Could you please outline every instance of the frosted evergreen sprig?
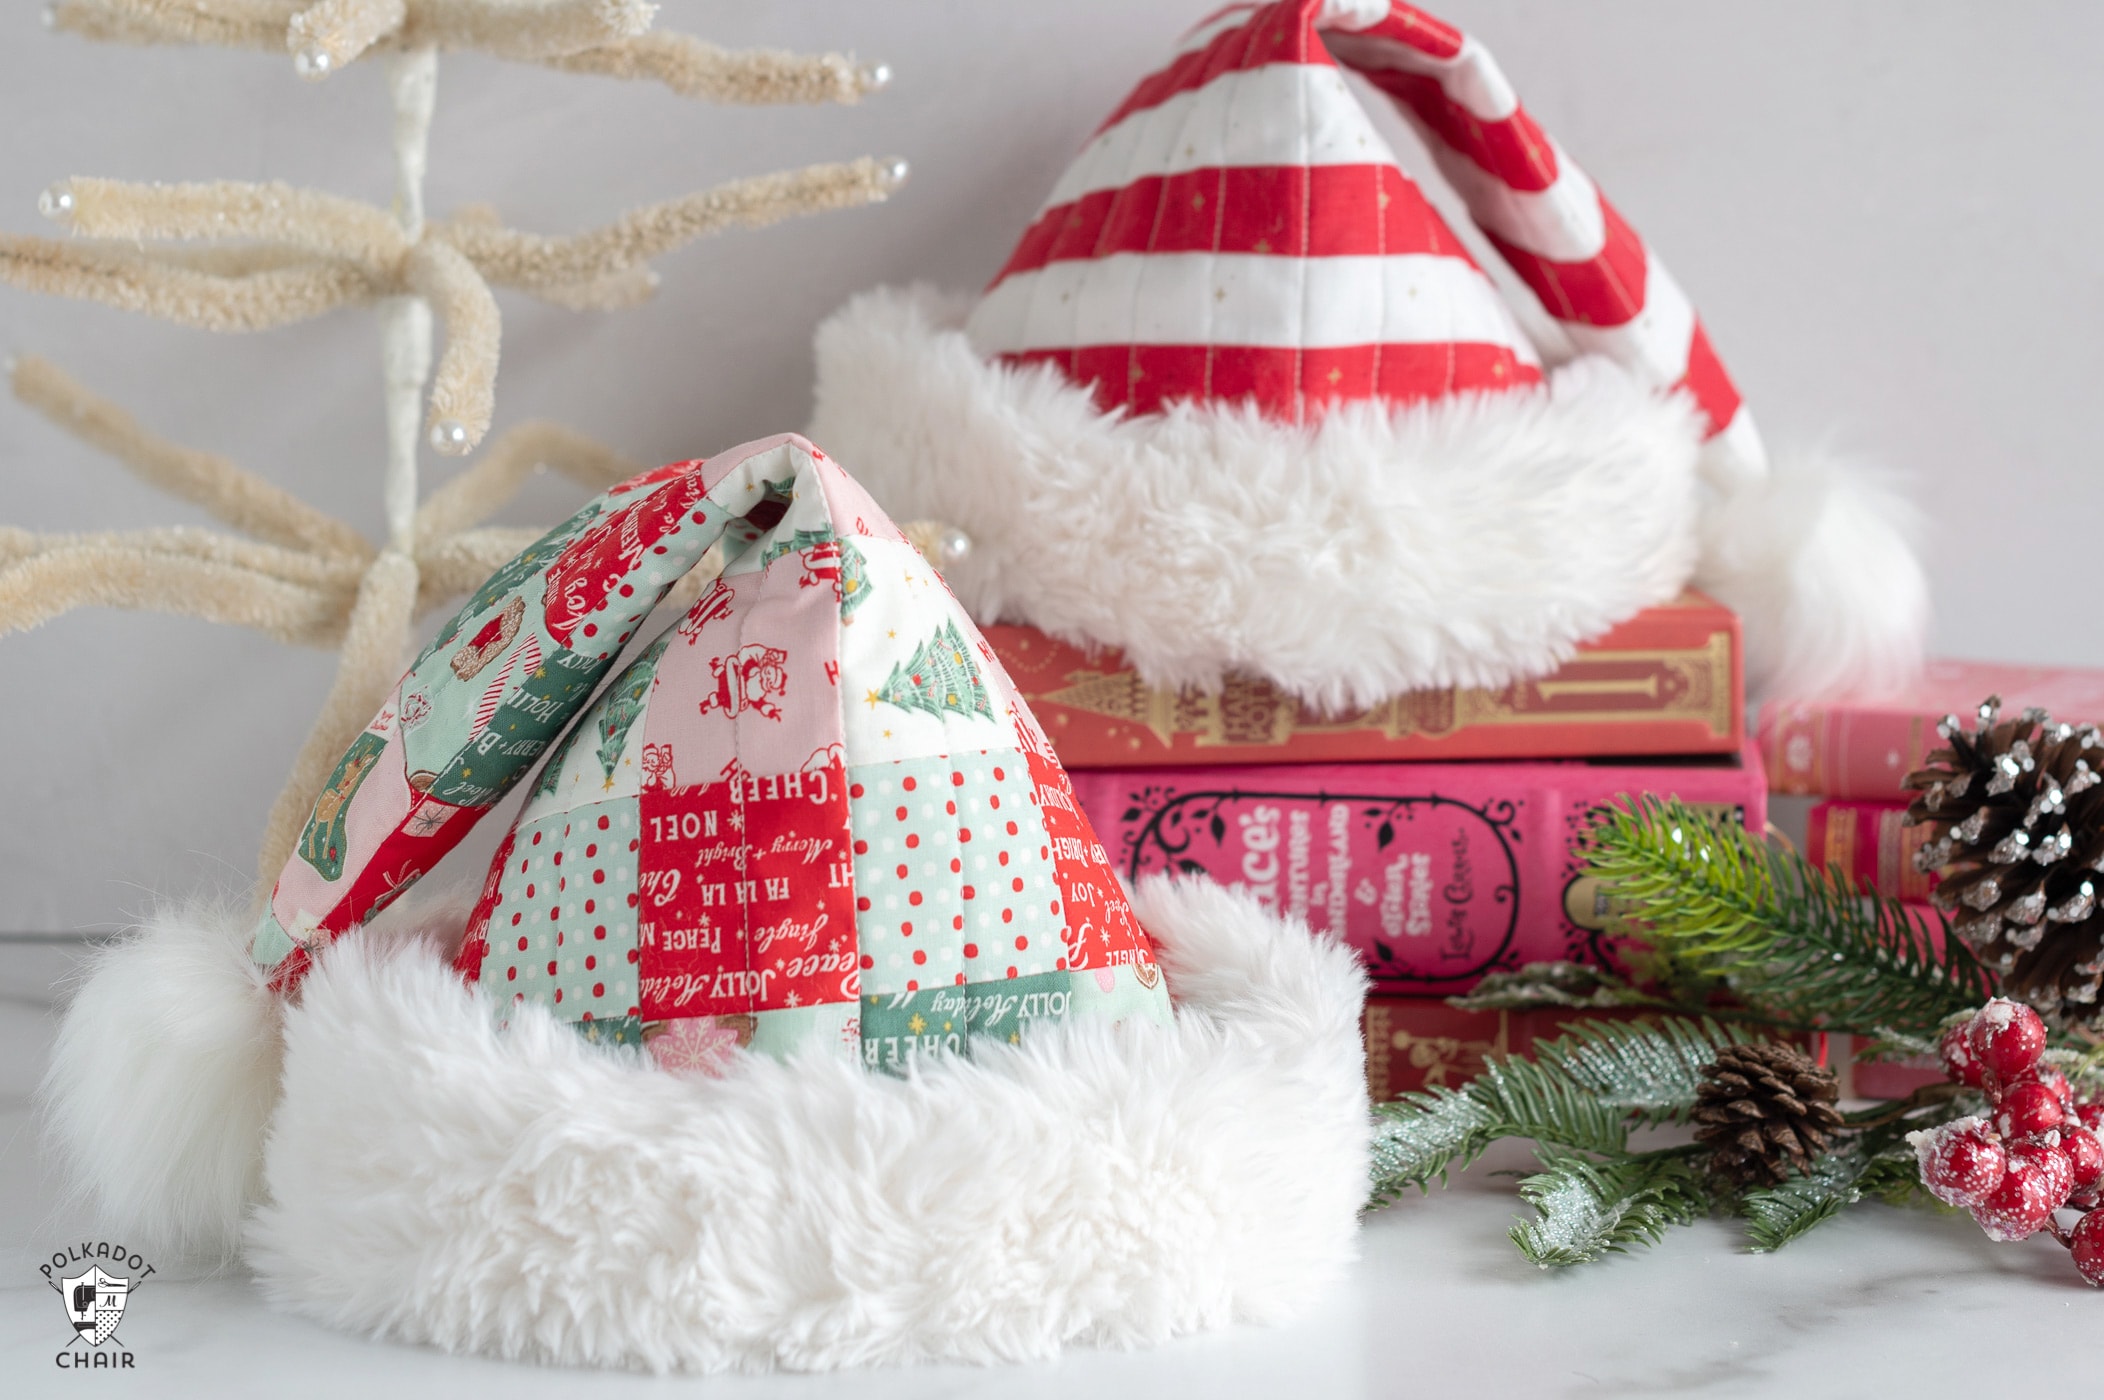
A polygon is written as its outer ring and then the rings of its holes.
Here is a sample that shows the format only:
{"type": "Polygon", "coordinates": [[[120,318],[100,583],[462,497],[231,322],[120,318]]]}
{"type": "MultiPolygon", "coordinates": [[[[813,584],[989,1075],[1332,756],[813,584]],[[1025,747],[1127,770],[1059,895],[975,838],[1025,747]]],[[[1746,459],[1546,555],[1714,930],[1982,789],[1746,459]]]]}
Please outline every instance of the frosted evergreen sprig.
{"type": "Polygon", "coordinates": [[[1777,1187],[1739,1191],[1723,1176],[1704,1170],[1699,1144],[1633,1152],[1629,1136],[1640,1129],[1688,1123],[1706,1068],[1725,1047],[1754,1039],[1745,1030],[1707,1018],[1663,1017],[1657,1021],[1583,1023],[1534,1048],[1534,1060],[1498,1060],[1463,1088],[1420,1091],[1376,1108],[1370,1209],[1382,1206],[1470,1164],[1497,1140],[1531,1140],[1544,1169],[1523,1179],[1519,1194],[1537,1213],[1511,1230],[1513,1242],[1529,1260],[1547,1268],[1581,1263],[1660,1239],[1667,1228],[1720,1212],[1744,1216],[1750,1246],[1758,1252],[1779,1248],[1868,1196],[1897,1201],[1920,1199],[1906,1133],[1965,1113],[1971,1100],[1926,1094],[1870,1115],[1850,1115],[1841,1145],[1822,1158],[1812,1172],[1777,1187]]]}
{"type": "Polygon", "coordinates": [[[1746,1039],[1743,1032],[1708,1019],[1665,1018],[1657,1022],[1604,1022],[1573,1027],[1562,1037],[1535,1045],[1533,1061],[1511,1058],[1493,1064],[1464,1088],[1420,1091],[1376,1108],[1371,1205],[1387,1205],[1413,1186],[1419,1190],[1474,1161],[1495,1140],[1520,1137],[1556,1148],[1606,1155],[1626,1154],[1629,1133],[1638,1128],[1684,1123],[1693,1107],[1703,1068],[1720,1047],[1746,1039]]]}
{"type": "Polygon", "coordinates": [[[1636,1244],[1656,1244],[1669,1228],[1707,1216],[1717,1207],[1713,1185],[1684,1152],[1626,1158],[1601,1164],[1582,1157],[1545,1151],[1541,1154],[1545,1170],[1521,1180],[1518,1194],[1538,1212],[1535,1219],[1516,1223],[1508,1233],[1525,1257],[1543,1269],[1585,1263],[1636,1244]]]}
{"type": "Polygon", "coordinates": [[[1917,1203],[1928,1198],[1920,1189],[1916,1153],[1904,1140],[1904,1133],[1917,1124],[1904,1122],[1896,1126],[1868,1130],[1824,1157],[1807,1174],[1779,1186],[1746,1192],[1737,1205],[1747,1221],[1746,1233],[1753,1252],[1773,1252],[1869,1196],[1894,1204],[1917,1203]]]}
{"type": "MultiPolygon", "coordinates": [[[[1699,1143],[1640,1152],[1629,1148],[1634,1130],[1688,1123],[1708,1066],[1752,1034],[1699,1013],[1719,989],[1733,999],[1732,1020],[1787,1031],[1838,1031],[1868,1036],[1884,1054],[1923,1054],[1995,991],[1994,979],[1961,942],[1904,908],[1728,822],[1714,820],[1675,801],[1647,798],[1599,813],[1584,856],[1627,929],[1649,945],[1652,970],[1637,983],[1613,973],[1556,963],[1492,978],[1456,1003],[1485,1009],[1634,1007],[1661,1013],[1654,1020],[1583,1023],[1534,1048],[1534,1060],[1500,1059],[1463,1088],[1414,1093],[1376,1110],[1372,1203],[1378,1207],[1472,1162],[1496,1140],[1531,1140],[1543,1169],[1523,1179],[1519,1194],[1536,1212],[1510,1231],[1522,1254],[1543,1267],[1563,1267],[1659,1240],[1667,1229],[1719,1211],[1741,1216],[1754,1251],[1776,1250],[1866,1197],[1909,1203],[1925,1199],[1908,1133],[1949,1123],[1978,1104],[1958,1085],[1934,1085],[1902,1103],[1845,1116],[1832,1143],[1805,1171],[1774,1186],[1737,1186],[1699,1143]]],[[[2073,1079],[2104,1078],[2104,1047],[2065,1040],[2047,1053],[2073,1079]]]]}

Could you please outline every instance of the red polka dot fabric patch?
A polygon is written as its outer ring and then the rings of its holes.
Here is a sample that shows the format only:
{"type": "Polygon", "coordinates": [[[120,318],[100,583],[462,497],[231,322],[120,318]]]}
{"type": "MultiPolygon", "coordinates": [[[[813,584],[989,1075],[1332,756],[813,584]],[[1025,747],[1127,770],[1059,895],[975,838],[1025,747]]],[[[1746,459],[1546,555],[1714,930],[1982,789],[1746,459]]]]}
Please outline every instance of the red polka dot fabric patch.
{"type": "Polygon", "coordinates": [[[638,852],[629,847],[638,830],[633,799],[594,804],[519,824],[493,866],[486,919],[479,907],[469,940],[486,942],[479,977],[511,993],[559,1007],[570,1020],[619,1018],[634,1014],[638,1003],[638,969],[625,955],[637,942],[638,913],[627,897],[636,890],[638,852]]]}
{"type": "Polygon", "coordinates": [[[1061,921],[1049,911],[1060,896],[1024,753],[1013,749],[857,766],[849,778],[865,794],[851,803],[856,840],[867,848],[856,860],[856,886],[871,907],[857,913],[862,949],[874,961],[864,977],[864,994],[913,991],[937,985],[1005,978],[1011,965],[1023,976],[1053,970],[1061,952],[1061,921]]]}

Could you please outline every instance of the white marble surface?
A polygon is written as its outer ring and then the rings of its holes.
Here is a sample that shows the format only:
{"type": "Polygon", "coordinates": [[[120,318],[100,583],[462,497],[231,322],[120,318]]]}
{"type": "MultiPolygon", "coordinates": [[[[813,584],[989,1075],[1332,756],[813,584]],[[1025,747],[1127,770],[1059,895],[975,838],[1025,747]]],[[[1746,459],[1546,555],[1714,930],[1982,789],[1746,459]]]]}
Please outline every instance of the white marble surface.
{"type": "Polygon", "coordinates": [[[69,962],[64,949],[0,946],[0,1394],[13,1399],[80,1394],[344,1397],[504,1394],[510,1397],[679,1389],[718,1397],[886,1397],[1187,1396],[1940,1396],[1978,1393],[1989,1358],[2022,1355],[2025,1394],[2081,1394],[2097,1372],[2104,1294],[2086,1288],[2050,1242],[1993,1246],[1966,1222],[1866,1206],[1773,1257],[1745,1254],[1731,1222],[1706,1222],[1630,1257],[1551,1275],[1527,1267],[1503,1236],[1518,1207],[1508,1182],[1479,1167],[1445,1193],[1408,1201],[1367,1221],[1363,1256],[1346,1281],[1290,1327],[1240,1329],[1138,1354],[1074,1353],[1054,1364],[998,1369],[940,1368],[809,1377],[687,1379],[581,1375],[452,1357],[345,1336],[270,1311],[246,1277],[149,1281],[129,1306],[121,1335],[138,1359],[135,1372],[71,1375],[53,1364],[69,1333],[57,1300],[35,1272],[40,1253],[94,1230],[93,1219],[62,1209],[39,1161],[28,1099],[52,1026],[53,983],[69,962]]]}

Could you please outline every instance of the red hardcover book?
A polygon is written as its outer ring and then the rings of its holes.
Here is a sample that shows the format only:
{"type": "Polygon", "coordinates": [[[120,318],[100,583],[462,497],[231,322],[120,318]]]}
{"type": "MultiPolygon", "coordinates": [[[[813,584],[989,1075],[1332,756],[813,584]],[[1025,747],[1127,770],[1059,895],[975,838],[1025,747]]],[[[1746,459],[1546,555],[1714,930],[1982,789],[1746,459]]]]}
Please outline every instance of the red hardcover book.
{"type": "Polygon", "coordinates": [[[1391,1100],[1411,1091],[1441,1087],[1458,1089],[1480,1074],[1488,1060],[1509,1055],[1528,1055],[1536,1040],[1556,1038],[1566,1025],[1597,1019],[1632,1019],[1636,1012],[1559,1009],[1522,1011],[1473,1011],[1457,1009],[1438,997],[1375,995],[1368,998],[1362,1019],[1369,1095],[1376,1103],[1391,1100]]]}
{"type": "Polygon", "coordinates": [[[1970,725],[1972,712],[1988,695],[2000,694],[2008,713],[2037,705],[2067,723],[2104,722],[2104,669],[2063,668],[1942,660],[1928,663],[1920,683],[1902,695],[1816,704],[1762,704],[1757,721],[1757,735],[1774,792],[1845,799],[1898,800],[1905,775],[1921,766],[1927,753],[1940,746],[1936,723],[1947,714],[1957,714],[1970,725]]]}
{"type": "Polygon", "coordinates": [[[1915,869],[1914,854],[1926,843],[1929,827],[1904,825],[1907,804],[1895,802],[1828,801],[1815,805],[1807,816],[1807,858],[1818,868],[1849,874],[1860,887],[1872,888],[1904,901],[1927,902],[1936,876],[1915,869]]]}
{"type": "MultiPolygon", "coordinates": [[[[1362,1019],[1369,1096],[1377,1103],[1391,1100],[1411,1091],[1440,1087],[1458,1089],[1480,1074],[1488,1060],[1511,1055],[1530,1058],[1535,1044],[1568,1034],[1570,1028],[1602,1020],[1630,1021],[1661,1014],[1639,1009],[1585,1009],[1553,1007],[1521,1011],[1476,1011],[1457,1009],[1438,997],[1378,995],[1368,997],[1362,1019]]],[[[1819,1037],[1790,1037],[1816,1056],[1830,1055],[1833,1046],[1822,1046],[1819,1037]]],[[[1854,1092],[1869,1097],[1904,1097],[1911,1087],[1897,1094],[1869,1094],[1858,1088],[1854,1092]]],[[[1856,1071],[1893,1069],[1897,1067],[1858,1065],[1856,1071]]]]}
{"type": "Polygon", "coordinates": [[[1074,790],[1116,868],[1129,880],[1157,872],[1191,871],[1252,892],[1266,905],[1338,934],[1360,951],[1380,989],[1397,993],[1448,995],[1467,992],[1487,973],[1559,958],[1616,967],[1619,943],[1607,903],[1574,850],[1598,807],[1642,793],[1672,794],[1760,829],[1765,823],[1765,781],[1750,746],[1735,758],[1636,765],[1553,762],[1486,764],[1390,764],[1092,770],[1070,774],[1074,790]]]}
{"type": "Polygon", "coordinates": [[[1487,1060],[1512,1053],[1514,1013],[1462,1011],[1435,997],[1375,996],[1368,997],[1362,1018],[1369,1095],[1375,1103],[1392,1100],[1407,1092],[1432,1087],[1459,1088],[1480,1073],[1487,1060]]]}
{"type": "Polygon", "coordinates": [[[1114,650],[1093,655],[1032,628],[997,624],[984,634],[1033,709],[1067,768],[1277,764],[1502,758],[1606,757],[1736,753],[1744,738],[1743,674],[1739,622],[1729,609],[1691,592],[1670,605],[1647,610],[1584,646],[1551,676],[1494,690],[1459,688],[1403,694],[1361,712],[1328,716],[1309,713],[1264,681],[1230,677],[1220,694],[1178,693],[1146,686],[1114,650]]]}

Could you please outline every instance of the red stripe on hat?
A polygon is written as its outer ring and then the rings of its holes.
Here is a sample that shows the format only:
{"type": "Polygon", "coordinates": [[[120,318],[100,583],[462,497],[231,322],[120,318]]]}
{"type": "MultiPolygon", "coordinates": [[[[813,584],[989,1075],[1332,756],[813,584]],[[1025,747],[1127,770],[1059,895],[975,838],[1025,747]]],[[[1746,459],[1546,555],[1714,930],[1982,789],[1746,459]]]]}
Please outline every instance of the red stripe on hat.
{"type": "Polygon", "coordinates": [[[1178,56],[1172,63],[1143,79],[1098,129],[1098,135],[1134,113],[1154,108],[1177,94],[1201,88],[1225,73],[1245,71],[1277,63],[1334,66],[1334,61],[1319,42],[1312,42],[1305,12],[1317,7],[1319,0],[1285,0],[1253,11],[1246,23],[1225,30],[1199,49],[1178,56]]]}
{"type": "Polygon", "coordinates": [[[1437,139],[1517,191],[1538,192],[1554,185],[1559,171],[1555,152],[1545,133],[1523,107],[1515,109],[1510,117],[1495,121],[1484,121],[1450,98],[1436,76],[1376,68],[1363,73],[1371,83],[1409,110],[1437,139]]]}
{"type": "Polygon", "coordinates": [[[1400,42],[1436,60],[1447,61],[1458,56],[1466,39],[1463,32],[1411,5],[1398,3],[1392,5],[1390,16],[1371,28],[1354,32],[1370,34],[1400,42]]]}
{"type": "Polygon", "coordinates": [[[1092,388],[1100,410],[1156,413],[1177,400],[1248,401],[1269,417],[1297,420],[1337,400],[1381,399],[1399,404],[1469,392],[1496,391],[1541,383],[1541,370],[1520,360],[1509,347],[1478,343],[1444,344],[1389,343],[1300,349],[1238,346],[1167,345],[1097,346],[1004,354],[997,358],[1010,365],[1054,364],[1072,381],[1092,388]]]}
{"type": "Polygon", "coordinates": [[[1209,168],[1168,176],[1146,176],[1120,189],[1095,192],[1046,211],[1024,235],[1011,258],[989,286],[1053,262],[1093,259],[1128,252],[1212,252],[1300,257],[1435,254],[1474,262],[1467,250],[1419,189],[1392,164],[1209,168]]]}
{"type": "Polygon", "coordinates": [[[1705,329],[1698,318],[1695,324],[1690,345],[1687,371],[1677,386],[1689,392],[1708,420],[1709,426],[1706,436],[1713,437],[1728,427],[1740,410],[1742,399],[1711,345],[1705,329]]]}
{"type": "Polygon", "coordinates": [[[1604,197],[1599,201],[1605,227],[1602,251],[1586,261],[1570,263],[1549,260],[1509,242],[1486,228],[1482,231],[1516,273],[1540,299],[1547,312],[1560,321],[1602,327],[1625,325],[1641,313],[1646,301],[1646,251],[1641,240],[1604,197]]]}

